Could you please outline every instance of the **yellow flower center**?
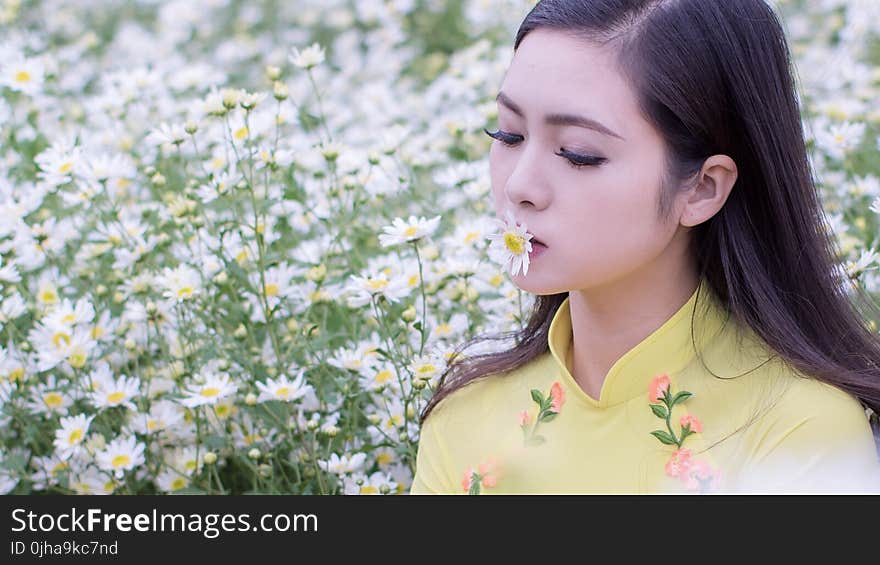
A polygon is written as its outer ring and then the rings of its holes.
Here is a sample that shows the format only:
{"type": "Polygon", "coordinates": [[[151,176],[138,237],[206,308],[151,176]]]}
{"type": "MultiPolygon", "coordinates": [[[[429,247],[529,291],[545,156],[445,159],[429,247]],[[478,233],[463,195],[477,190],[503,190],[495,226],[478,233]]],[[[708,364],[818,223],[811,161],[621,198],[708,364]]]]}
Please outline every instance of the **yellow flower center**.
{"type": "Polygon", "coordinates": [[[416,372],[420,374],[429,373],[436,371],[436,367],[432,364],[425,364],[418,367],[417,366],[416,372]]]}
{"type": "Polygon", "coordinates": [[[220,393],[220,389],[216,387],[206,387],[201,390],[201,395],[204,397],[215,397],[220,393]]]}
{"type": "Polygon", "coordinates": [[[411,237],[416,235],[418,231],[416,227],[412,226],[410,227],[409,227],[404,231],[404,235],[407,237],[411,237]]]}
{"type": "Polygon", "coordinates": [[[122,455],[118,455],[112,459],[111,464],[114,469],[117,469],[124,466],[130,464],[131,460],[130,456],[125,454],[120,454],[122,455]]]}
{"type": "Polygon", "coordinates": [[[195,469],[196,468],[196,464],[195,460],[189,460],[187,461],[186,461],[184,466],[186,470],[191,471],[195,469]]]}
{"type": "Polygon", "coordinates": [[[58,302],[58,296],[54,288],[44,288],[39,294],[39,299],[42,303],[47,304],[53,304],[58,302]]]}
{"type": "Polygon", "coordinates": [[[64,341],[64,345],[70,345],[70,337],[68,334],[61,332],[56,332],[52,337],[52,341],[56,348],[61,347],[61,341],[64,341]]]}
{"type": "Polygon", "coordinates": [[[386,369],[381,371],[377,374],[375,379],[377,383],[382,384],[387,382],[391,380],[393,376],[392,371],[386,369]]]}
{"type": "Polygon", "coordinates": [[[122,391],[117,391],[110,394],[106,397],[107,402],[113,404],[119,403],[125,399],[125,395],[122,391]]]}
{"type": "Polygon", "coordinates": [[[96,339],[104,335],[105,334],[105,330],[101,327],[100,326],[96,326],[90,330],[90,336],[95,339],[96,339]]]}
{"type": "Polygon", "coordinates": [[[419,283],[419,276],[416,274],[414,274],[409,277],[408,282],[408,286],[412,287],[416,287],[419,283]]]}
{"type": "Polygon", "coordinates": [[[87,356],[86,352],[80,348],[77,348],[77,350],[71,353],[68,357],[68,363],[74,368],[79,369],[84,366],[86,362],[87,356]]]}
{"type": "Polygon", "coordinates": [[[83,437],[83,433],[81,429],[75,429],[69,434],[68,439],[68,444],[74,444],[80,441],[83,437]]]}
{"type": "Polygon", "coordinates": [[[281,387],[277,389],[276,389],[275,393],[277,397],[287,398],[291,390],[287,387],[281,387]]]}
{"type": "Polygon", "coordinates": [[[51,408],[55,408],[61,406],[63,403],[63,398],[59,393],[51,392],[43,396],[44,403],[51,408]]]}
{"type": "Polygon", "coordinates": [[[185,479],[178,477],[173,480],[170,485],[170,490],[174,491],[179,490],[185,487],[187,483],[185,479]]]}
{"type": "Polygon", "coordinates": [[[385,452],[387,453],[381,453],[375,457],[377,461],[380,465],[390,464],[394,459],[392,454],[385,452]]]}
{"type": "Polygon", "coordinates": [[[525,247],[525,240],[523,237],[511,232],[506,232],[504,235],[504,242],[508,250],[515,255],[523,254],[525,247]]]}
{"type": "Polygon", "coordinates": [[[24,70],[21,70],[15,73],[15,82],[23,83],[30,82],[32,78],[32,76],[29,72],[24,70]]]}
{"type": "Polygon", "coordinates": [[[192,297],[194,290],[191,286],[186,286],[179,289],[176,294],[178,298],[188,298],[192,297]]]}
{"type": "Polygon", "coordinates": [[[60,462],[53,466],[50,473],[54,476],[68,469],[69,467],[68,463],[64,462],[60,462]]]}
{"type": "Polygon", "coordinates": [[[24,374],[24,368],[19,367],[19,368],[14,369],[10,372],[8,377],[10,381],[21,381],[24,374]]]}
{"type": "Polygon", "coordinates": [[[66,173],[73,169],[74,164],[70,161],[65,161],[59,168],[59,172],[62,173],[66,173]]]}
{"type": "Polygon", "coordinates": [[[375,486],[367,485],[363,485],[360,489],[360,494],[378,494],[378,490],[375,486]]]}
{"type": "Polygon", "coordinates": [[[388,285],[389,281],[382,279],[371,279],[368,283],[369,288],[372,290],[378,290],[382,289],[388,285]]]}
{"type": "Polygon", "coordinates": [[[156,420],[148,420],[146,427],[147,427],[147,430],[151,431],[155,431],[159,426],[159,422],[156,420]]]}
{"type": "Polygon", "coordinates": [[[61,320],[65,323],[70,324],[74,323],[76,319],[75,314],[71,313],[66,315],[61,320]]]}
{"type": "Polygon", "coordinates": [[[231,406],[227,404],[218,404],[215,408],[215,414],[219,417],[223,418],[229,415],[231,410],[231,406]]]}
{"type": "Polygon", "coordinates": [[[248,136],[248,132],[249,134],[247,127],[243,127],[235,131],[234,136],[237,140],[241,140],[248,136]]]}
{"type": "Polygon", "coordinates": [[[274,283],[268,283],[265,287],[265,293],[267,297],[274,297],[278,295],[280,290],[279,285],[274,283]]]}

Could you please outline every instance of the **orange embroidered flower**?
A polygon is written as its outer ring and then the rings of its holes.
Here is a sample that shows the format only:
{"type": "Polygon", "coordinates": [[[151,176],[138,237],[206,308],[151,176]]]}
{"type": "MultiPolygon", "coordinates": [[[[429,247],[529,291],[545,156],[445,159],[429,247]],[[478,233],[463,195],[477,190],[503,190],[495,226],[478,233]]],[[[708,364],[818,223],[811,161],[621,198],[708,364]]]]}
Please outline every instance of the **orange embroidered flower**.
{"type": "Polygon", "coordinates": [[[688,435],[701,432],[703,428],[702,421],[694,415],[686,414],[680,418],[680,436],[673,430],[670,420],[673,407],[693,396],[689,391],[681,391],[673,395],[670,389],[670,381],[667,374],[657,376],[651,381],[649,389],[650,408],[657,417],[665,420],[667,430],[656,430],[650,433],[665,445],[673,445],[677,447],[665,465],[666,474],[680,479],[688,490],[698,490],[703,493],[717,487],[720,476],[720,471],[712,468],[706,461],[692,458],[691,449],[681,447],[688,435]]]}
{"type": "Polygon", "coordinates": [[[681,417],[680,421],[680,425],[683,429],[686,428],[690,429],[693,432],[701,432],[703,428],[701,420],[695,416],[688,414],[681,417]]]}
{"type": "Polygon", "coordinates": [[[535,432],[540,424],[552,421],[558,414],[565,401],[565,397],[564,390],[560,381],[555,381],[551,386],[549,393],[546,397],[539,389],[531,389],[530,393],[533,401],[538,405],[538,414],[534,425],[530,427],[531,416],[526,409],[519,413],[519,423],[524,435],[524,443],[526,446],[535,445],[540,445],[546,441],[545,437],[535,432]]]}
{"type": "Polygon", "coordinates": [[[666,464],[665,469],[667,475],[673,477],[681,477],[683,473],[686,473],[691,464],[691,450],[687,448],[679,448],[674,452],[672,456],[666,464]]]}
{"type": "Polygon", "coordinates": [[[551,399],[551,410],[558,413],[560,410],[565,400],[564,391],[560,382],[556,380],[551,387],[550,393],[551,399]]]}
{"type": "Polygon", "coordinates": [[[491,488],[496,486],[500,476],[498,463],[496,458],[490,456],[478,465],[477,469],[469,468],[465,471],[462,481],[463,490],[469,494],[474,495],[482,494],[481,493],[483,487],[491,488]]]}
{"type": "Polygon", "coordinates": [[[654,403],[662,401],[664,396],[668,390],[670,385],[670,379],[665,373],[654,378],[651,382],[649,388],[649,402],[654,403]]]}

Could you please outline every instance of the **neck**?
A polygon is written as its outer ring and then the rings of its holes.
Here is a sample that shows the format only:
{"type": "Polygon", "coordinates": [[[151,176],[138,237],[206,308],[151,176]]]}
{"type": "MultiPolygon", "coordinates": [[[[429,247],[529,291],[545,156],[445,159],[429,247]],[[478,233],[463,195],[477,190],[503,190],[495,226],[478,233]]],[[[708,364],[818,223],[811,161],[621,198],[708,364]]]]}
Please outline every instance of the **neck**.
{"type": "Polygon", "coordinates": [[[616,281],[613,284],[570,292],[570,308],[572,327],[572,343],[569,349],[569,360],[571,374],[585,392],[597,400],[607,374],[616,361],[652,333],[681,308],[697,288],[699,277],[696,272],[688,269],[681,269],[675,272],[654,276],[645,276],[641,274],[616,281]]]}

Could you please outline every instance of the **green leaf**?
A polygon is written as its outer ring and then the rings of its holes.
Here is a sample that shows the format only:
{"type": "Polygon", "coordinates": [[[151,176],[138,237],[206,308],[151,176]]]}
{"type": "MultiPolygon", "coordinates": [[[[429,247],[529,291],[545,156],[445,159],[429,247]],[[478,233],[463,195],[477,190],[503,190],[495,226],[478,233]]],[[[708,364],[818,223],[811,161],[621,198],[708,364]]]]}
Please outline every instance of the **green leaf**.
{"type": "Polygon", "coordinates": [[[687,391],[681,391],[674,396],[672,400],[672,406],[680,402],[684,402],[688,398],[692,396],[692,393],[687,391]]]}
{"type": "Polygon", "coordinates": [[[543,435],[534,435],[527,440],[526,444],[530,446],[537,446],[545,443],[546,439],[543,435]]]}
{"type": "Polygon", "coordinates": [[[537,389],[531,389],[531,396],[534,401],[539,404],[543,409],[543,403],[544,401],[542,393],[537,389]]]}
{"type": "Polygon", "coordinates": [[[667,408],[663,405],[655,404],[650,405],[652,411],[657,417],[665,419],[668,414],[667,408]]]}
{"type": "Polygon", "coordinates": [[[676,442],[669,433],[660,430],[656,430],[650,433],[663,443],[669,445],[676,445],[676,442]]]}
{"type": "Polygon", "coordinates": [[[553,420],[558,414],[557,412],[550,411],[542,414],[541,419],[540,417],[540,422],[549,422],[553,420]]]}
{"type": "Polygon", "coordinates": [[[421,321],[418,321],[413,324],[413,328],[418,331],[421,331],[422,327],[421,321]]]}

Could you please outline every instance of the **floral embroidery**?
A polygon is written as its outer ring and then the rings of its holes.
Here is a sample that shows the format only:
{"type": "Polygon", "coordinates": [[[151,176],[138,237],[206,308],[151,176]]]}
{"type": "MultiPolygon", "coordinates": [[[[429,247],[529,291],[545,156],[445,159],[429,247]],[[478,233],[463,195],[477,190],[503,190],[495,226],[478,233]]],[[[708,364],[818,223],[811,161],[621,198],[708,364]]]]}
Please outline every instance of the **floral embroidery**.
{"type": "Polygon", "coordinates": [[[470,495],[480,495],[483,487],[494,487],[500,478],[500,474],[497,460],[493,457],[489,457],[478,465],[477,469],[469,468],[465,471],[462,483],[463,490],[470,495]]]}
{"type": "Polygon", "coordinates": [[[539,389],[531,389],[531,397],[538,407],[538,414],[532,426],[533,416],[527,409],[520,412],[518,416],[518,421],[523,433],[525,446],[540,445],[546,441],[545,437],[535,432],[541,423],[551,422],[558,414],[565,401],[565,395],[560,381],[555,381],[551,387],[549,393],[546,398],[539,389]]]}
{"type": "Polygon", "coordinates": [[[703,460],[693,459],[690,449],[682,447],[684,440],[691,434],[701,432],[704,426],[699,418],[688,413],[679,419],[680,435],[676,435],[670,423],[672,408],[692,396],[691,392],[684,390],[673,395],[670,389],[670,379],[665,373],[653,378],[649,386],[649,396],[650,408],[656,416],[665,420],[668,431],[656,430],[650,433],[664,444],[678,446],[664,467],[668,476],[680,479],[688,490],[696,490],[703,494],[717,487],[720,477],[720,470],[714,469],[703,460]]]}

